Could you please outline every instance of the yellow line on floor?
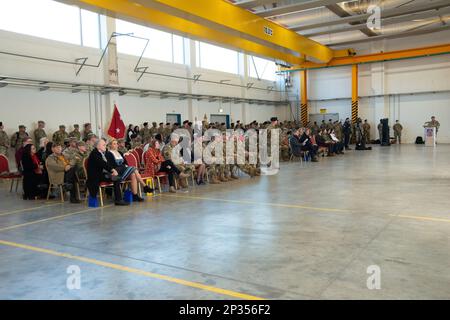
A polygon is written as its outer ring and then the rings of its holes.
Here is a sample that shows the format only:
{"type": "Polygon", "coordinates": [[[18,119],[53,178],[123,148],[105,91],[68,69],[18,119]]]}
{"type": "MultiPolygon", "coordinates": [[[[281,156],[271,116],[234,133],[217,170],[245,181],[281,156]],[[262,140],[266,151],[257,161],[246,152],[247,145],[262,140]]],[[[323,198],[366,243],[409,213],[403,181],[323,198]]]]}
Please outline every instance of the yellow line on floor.
{"type": "Polygon", "coordinates": [[[278,207],[294,208],[307,209],[319,211],[337,212],[344,213],[350,213],[351,210],[340,209],[334,208],[326,208],[314,207],[298,205],[291,204],[273,203],[257,202],[255,201],[237,200],[222,199],[214,198],[201,197],[193,196],[189,196],[173,195],[163,194],[163,196],[168,197],[182,198],[194,200],[203,200],[214,201],[234,203],[241,204],[245,204],[264,205],[278,207]]]}
{"type": "Polygon", "coordinates": [[[62,203],[54,203],[50,204],[44,205],[41,206],[28,208],[15,210],[13,211],[6,211],[2,213],[0,213],[0,216],[5,216],[17,213],[23,213],[21,212],[31,211],[43,208],[48,207],[59,205],[62,205],[62,203]]]}
{"type": "Polygon", "coordinates": [[[33,221],[26,223],[0,228],[0,232],[19,228],[44,222],[60,219],[71,216],[75,215],[89,212],[94,211],[100,209],[111,207],[113,205],[109,205],[107,206],[96,208],[92,208],[79,211],[67,214],[57,216],[49,218],[33,221]]]}
{"type": "Polygon", "coordinates": [[[241,299],[252,300],[265,300],[262,298],[246,294],[224,289],[185,280],[155,273],[150,272],[143,270],[112,263],[89,258],[56,251],[12,242],[0,240],[0,244],[7,246],[14,247],[55,256],[66,258],[96,265],[108,268],[118,270],[151,278],[158,279],[174,283],[215,293],[241,299]]]}
{"type": "Polygon", "coordinates": [[[445,222],[450,223],[450,219],[440,218],[431,217],[419,216],[401,215],[395,215],[391,214],[390,216],[392,216],[402,218],[412,219],[426,221],[445,222]]]}

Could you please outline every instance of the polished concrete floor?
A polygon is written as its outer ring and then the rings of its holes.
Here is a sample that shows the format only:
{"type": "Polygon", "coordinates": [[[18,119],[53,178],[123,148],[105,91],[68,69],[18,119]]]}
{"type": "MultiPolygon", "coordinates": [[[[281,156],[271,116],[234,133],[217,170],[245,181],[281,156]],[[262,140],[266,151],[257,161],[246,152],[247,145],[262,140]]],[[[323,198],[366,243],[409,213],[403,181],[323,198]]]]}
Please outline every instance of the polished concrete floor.
{"type": "Polygon", "coordinates": [[[349,151],[343,156],[320,159],[319,163],[297,163],[282,164],[280,174],[252,179],[246,178],[225,184],[190,188],[189,192],[172,195],[166,194],[126,208],[110,206],[103,209],[92,209],[82,205],[60,204],[51,201],[24,202],[3,183],[0,189],[0,299],[234,299],[238,298],[295,299],[450,299],[450,145],[438,145],[436,149],[412,145],[376,147],[371,151],[349,151]],[[369,266],[379,266],[380,289],[368,289],[369,266]],[[81,273],[69,274],[71,265],[81,273]]]}

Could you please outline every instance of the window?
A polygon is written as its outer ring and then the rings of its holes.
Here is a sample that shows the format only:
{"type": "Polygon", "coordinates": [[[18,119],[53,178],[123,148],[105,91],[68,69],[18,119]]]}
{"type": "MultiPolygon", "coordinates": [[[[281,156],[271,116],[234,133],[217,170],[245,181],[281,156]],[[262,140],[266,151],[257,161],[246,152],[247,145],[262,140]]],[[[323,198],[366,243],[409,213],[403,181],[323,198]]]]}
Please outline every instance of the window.
{"type": "MultiPolygon", "coordinates": [[[[177,36],[172,34],[147,27],[121,20],[116,19],[116,32],[123,34],[128,34],[132,32],[133,36],[149,39],[149,42],[143,56],[147,58],[183,64],[185,60],[184,57],[184,41],[183,37],[177,36]]],[[[117,48],[118,52],[136,56],[140,56],[145,46],[145,40],[123,36],[119,36],[117,39],[117,48]]]]}
{"type": "Polygon", "coordinates": [[[99,14],[81,9],[79,7],[63,4],[59,2],[48,0],[10,0],[8,1],[2,1],[0,13],[0,29],[53,40],[98,48],[100,47],[99,14]]]}
{"type": "Polygon", "coordinates": [[[225,72],[237,74],[239,73],[238,56],[238,52],[224,48],[201,42],[197,42],[196,46],[197,48],[197,65],[202,68],[210,69],[225,72]]]}
{"type": "Polygon", "coordinates": [[[255,78],[263,79],[272,81],[276,81],[277,77],[276,73],[278,70],[276,64],[272,61],[252,56],[248,56],[249,76],[255,78]]]}
{"type": "Polygon", "coordinates": [[[81,12],[82,39],[82,45],[85,46],[97,48],[100,48],[100,26],[99,15],[96,13],[82,9],[81,12]]]}
{"type": "Polygon", "coordinates": [[[76,44],[80,44],[81,35],[80,32],[80,15],[78,7],[62,4],[58,2],[47,0],[15,0],[11,1],[2,1],[0,13],[0,29],[60,41],[76,44]]]}

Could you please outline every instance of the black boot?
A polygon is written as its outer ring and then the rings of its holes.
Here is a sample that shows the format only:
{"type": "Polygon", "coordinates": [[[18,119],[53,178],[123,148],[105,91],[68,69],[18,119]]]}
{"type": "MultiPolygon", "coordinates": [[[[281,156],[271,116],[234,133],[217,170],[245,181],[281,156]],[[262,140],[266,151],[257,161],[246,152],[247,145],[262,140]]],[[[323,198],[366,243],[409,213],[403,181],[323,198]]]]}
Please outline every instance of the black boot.
{"type": "Polygon", "coordinates": [[[133,201],[138,202],[142,202],[145,200],[139,196],[140,195],[134,194],[133,197],[133,201]]]}
{"type": "Polygon", "coordinates": [[[154,191],[154,189],[150,188],[147,184],[143,189],[144,193],[153,193],[154,191]]]}

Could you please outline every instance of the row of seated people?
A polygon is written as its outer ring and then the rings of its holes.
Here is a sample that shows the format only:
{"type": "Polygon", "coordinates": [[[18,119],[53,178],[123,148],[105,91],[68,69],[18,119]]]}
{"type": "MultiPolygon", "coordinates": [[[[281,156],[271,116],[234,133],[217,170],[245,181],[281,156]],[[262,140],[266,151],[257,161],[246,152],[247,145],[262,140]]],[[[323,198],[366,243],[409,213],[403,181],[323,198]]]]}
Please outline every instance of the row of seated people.
{"type": "MultiPolygon", "coordinates": [[[[94,198],[98,193],[100,182],[112,182],[114,186],[115,203],[119,205],[126,205],[122,200],[120,185],[123,181],[127,181],[130,185],[134,201],[144,201],[138,194],[140,185],[145,193],[149,193],[153,191],[142,178],[139,166],[128,166],[125,155],[128,151],[125,147],[124,140],[120,141],[112,139],[107,150],[105,140],[92,138],[93,143],[92,148],[88,148],[89,144],[82,141],[71,140],[64,150],[60,144],[41,139],[41,146],[38,151],[30,137],[24,140],[22,148],[17,151],[16,155],[23,177],[24,199],[49,198],[48,185],[63,185],[70,193],[70,202],[79,204],[79,180],[86,179],[85,173],[87,173],[86,187],[94,198]],[[87,166],[83,166],[86,160],[87,166]]],[[[175,165],[171,159],[172,150],[180,141],[180,137],[172,133],[169,143],[165,145],[158,136],[145,146],[146,150],[142,158],[144,165],[141,172],[146,176],[152,177],[159,172],[167,173],[170,192],[176,192],[177,186],[186,187],[186,178],[196,172],[196,184],[205,184],[205,176],[208,172],[211,176],[210,183],[219,183],[237,179],[232,170],[232,165],[214,164],[206,166],[201,159],[192,159],[192,164],[183,163],[175,165]]],[[[256,165],[241,165],[240,169],[252,176],[260,175],[260,169],[256,169],[256,165]]]]}
{"type": "Polygon", "coordinates": [[[282,160],[288,161],[292,156],[297,157],[303,157],[306,152],[311,158],[311,162],[318,162],[318,155],[322,153],[323,157],[326,153],[330,157],[344,153],[343,151],[345,147],[344,143],[337,138],[333,129],[328,130],[326,129],[322,129],[314,135],[309,128],[298,127],[293,130],[288,132],[282,139],[280,146],[282,160]]]}

